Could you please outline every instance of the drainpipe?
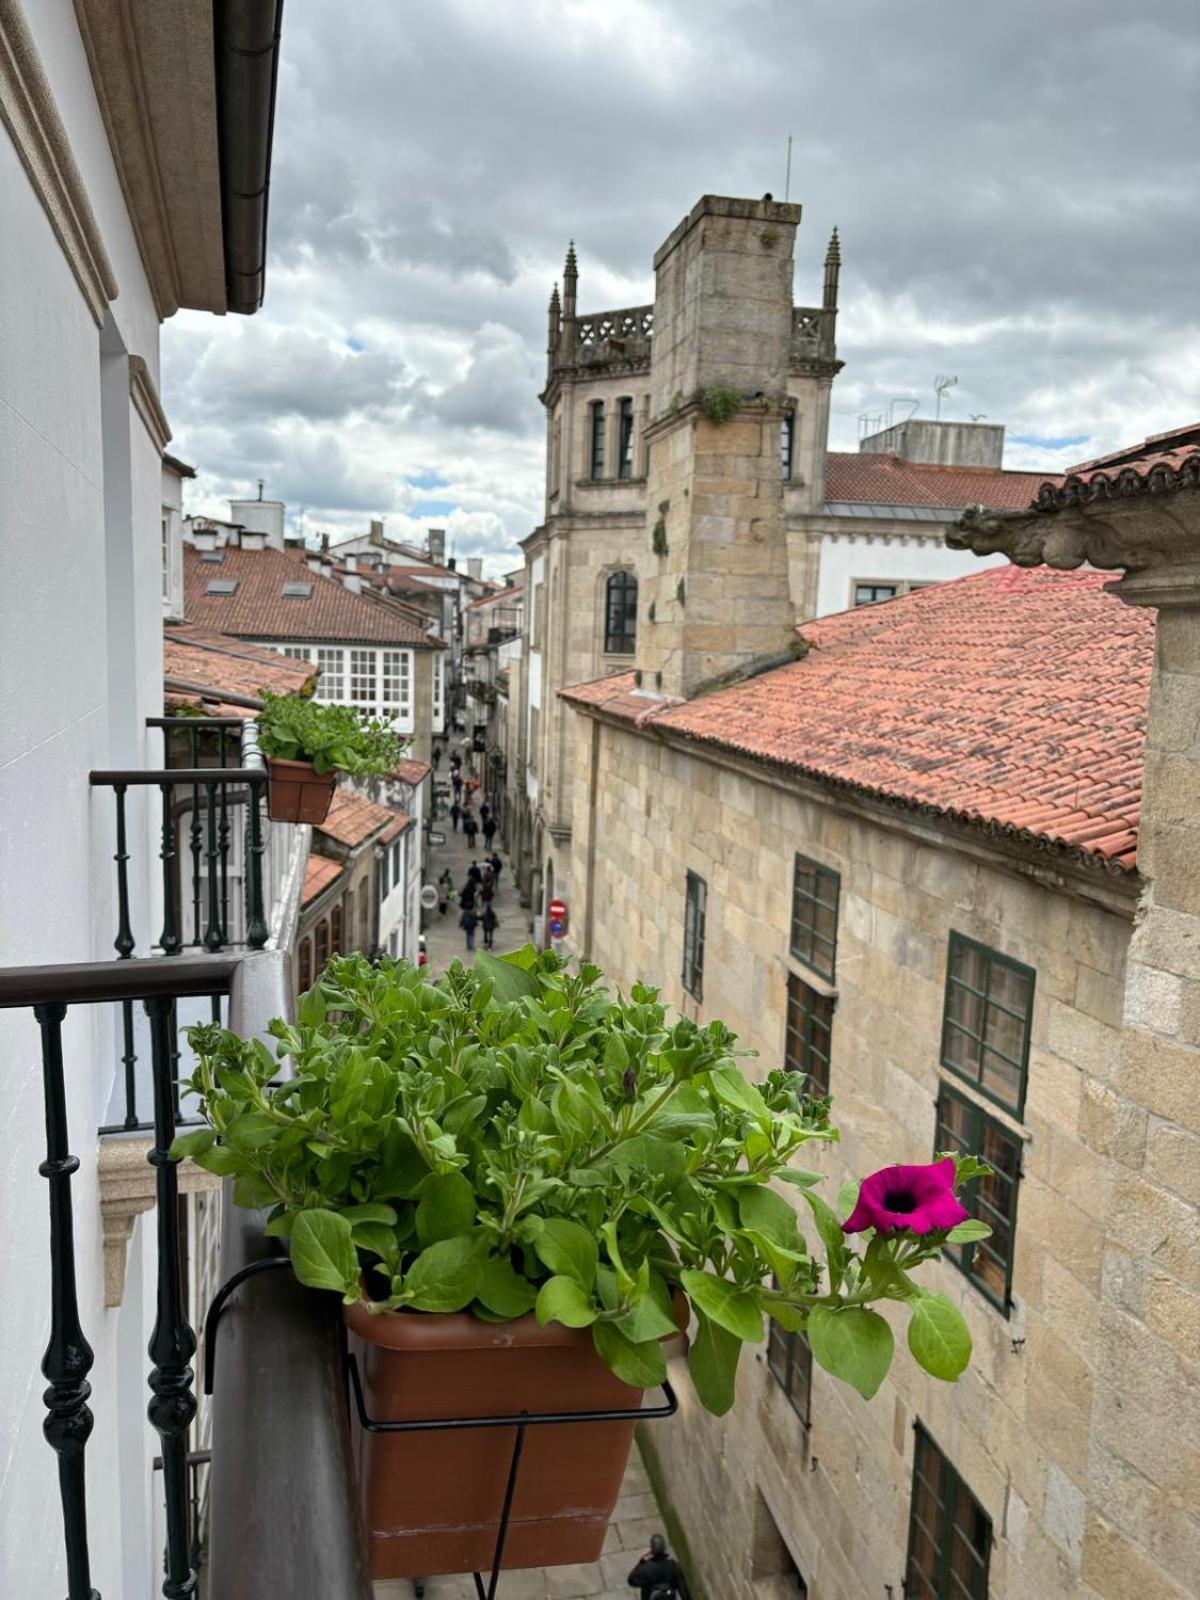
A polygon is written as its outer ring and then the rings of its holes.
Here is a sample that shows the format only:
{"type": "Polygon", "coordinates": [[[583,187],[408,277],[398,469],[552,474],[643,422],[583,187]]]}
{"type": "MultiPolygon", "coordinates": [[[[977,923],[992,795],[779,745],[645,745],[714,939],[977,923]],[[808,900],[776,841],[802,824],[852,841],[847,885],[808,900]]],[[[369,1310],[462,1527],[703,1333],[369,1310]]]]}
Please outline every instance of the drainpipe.
{"type": "Polygon", "coordinates": [[[264,297],[268,200],[282,9],[282,0],[214,0],[214,65],[227,305],[229,311],[250,315],[260,307],[264,297]]]}

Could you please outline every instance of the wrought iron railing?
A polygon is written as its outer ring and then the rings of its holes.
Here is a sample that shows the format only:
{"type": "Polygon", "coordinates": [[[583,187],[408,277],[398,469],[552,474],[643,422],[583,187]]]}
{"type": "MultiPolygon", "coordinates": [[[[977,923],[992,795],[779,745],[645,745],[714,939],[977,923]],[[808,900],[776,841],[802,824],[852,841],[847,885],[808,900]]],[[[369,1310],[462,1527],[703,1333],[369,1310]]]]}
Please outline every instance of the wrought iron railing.
{"type": "Polygon", "coordinates": [[[46,1128],[46,1157],[38,1169],[50,1186],[51,1333],[41,1366],[46,1379],[44,1435],[57,1456],[68,1582],[67,1600],[100,1600],[91,1583],[85,1480],[85,1451],[93,1427],[88,1376],[95,1358],[79,1318],[71,1179],[80,1163],[71,1150],[62,1026],[70,1008],[116,1003],[143,1004],[148,1018],[154,1107],[153,1142],[147,1158],[155,1172],[157,1243],[156,1317],[149,1344],[149,1421],[160,1437],[167,1554],[163,1595],[180,1598],[194,1594],[188,1475],[188,1431],[196,1411],[192,1364],[197,1339],[185,1313],[180,1254],[180,1213],[177,1162],[170,1153],[177,1122],[175,1007],[181,997],[229,996],[240,959],[226,954],[121,960],[85,965],[0,970],[0,1009],[31,1009],[39,1027],[46,1128]]]}

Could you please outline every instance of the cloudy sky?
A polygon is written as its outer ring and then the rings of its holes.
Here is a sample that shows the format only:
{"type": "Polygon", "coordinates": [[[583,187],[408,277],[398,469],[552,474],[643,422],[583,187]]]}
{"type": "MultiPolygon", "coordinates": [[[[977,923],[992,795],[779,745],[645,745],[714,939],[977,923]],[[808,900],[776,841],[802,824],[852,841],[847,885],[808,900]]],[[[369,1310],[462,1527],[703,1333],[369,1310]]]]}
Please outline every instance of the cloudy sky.
{"type": "Polygon", "coordinates": [[[796,301],[817,301],[824,244],[835,222],[844,242],[839,347],[846,367],[834,386],[833,448],[856,449],[861,421],[910,396],[932,415],[935,375],[958,376],[942,415],[1006,423],[1007,465],[1053,469],[1200,416],[1200,324],[1195,289],[1200,247],[1200,14],[1191,0],[1003,0],[435,0],[288,0],[277,111],[266,307],[252,319],[179,314],[164,330],[164,394],[178,452],[201,468],[189,505],[222,515],[226,496],[252,492],[259,477],[307,533],[361,531],[375,515],[399,538],[444,525],[459,556],[483,554],[492,573],[516,563],[514,544],[538,523],[542,499],[545,306],[571,236],[579,249],[581,311],[648,302],[653,250],[702,193],[782,197],[787,134],[793,134],[791,197],[805,207],[797,247],[796,301]]]}

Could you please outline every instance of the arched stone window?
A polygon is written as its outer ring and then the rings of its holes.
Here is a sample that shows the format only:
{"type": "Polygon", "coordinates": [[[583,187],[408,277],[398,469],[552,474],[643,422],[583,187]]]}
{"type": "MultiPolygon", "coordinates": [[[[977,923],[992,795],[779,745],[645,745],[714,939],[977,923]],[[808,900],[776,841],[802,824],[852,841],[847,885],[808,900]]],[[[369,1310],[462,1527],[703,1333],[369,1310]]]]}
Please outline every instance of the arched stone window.
{"type": "Polygon", "coordinates": [[[594,401],[590,407],[590,476],[592,480],[602,480],[605,475],[605,434],[606,422],[604,401],[594,401]]]}
{"type": "Polygon", "coordinates": [[[621,570],[613,573],[607,578],[605,589],[605,654],[634,654],[636,643],[638,586],[637,578],[633,573],[621,570]]]}

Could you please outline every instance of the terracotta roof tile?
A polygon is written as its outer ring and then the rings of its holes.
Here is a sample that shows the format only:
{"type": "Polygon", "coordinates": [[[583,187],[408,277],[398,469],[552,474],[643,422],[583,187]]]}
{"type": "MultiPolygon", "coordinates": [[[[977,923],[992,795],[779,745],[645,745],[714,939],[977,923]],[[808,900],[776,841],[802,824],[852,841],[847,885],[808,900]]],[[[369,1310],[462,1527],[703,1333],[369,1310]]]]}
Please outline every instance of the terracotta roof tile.
{"type": "Polygon", "coordinates": [[[276,694],[297,693],[314,675],[313,666],[285,657],[273,650],[188,624],[167,626],[164,631],[164,675],[166,679],[213,691],[213,696],[196,696],[207,700],[225,692],[257,698],[264,689],[276,694]]]}
{"type": "Polygon", "coordinates": [[[1068,848],[1083,860],[1134,870],[1155,623],[1154,611],[1118,605],[1105,592],[1105,574],[1002,567],[803,625],[809,653],[797,662],[692,701],[671,704],[637,692],[631,672],[564,691],[565,699],[638,724],[744,753],[829,782],[928,812],[982,825],[995,832],[1068,848]]]}
{"type": "Polygon", "coordinates": [[[396,814],[388,809],[362,797],[339,785],[335,793],[331,808],[324,822],[318,825],[318,831],[337,841],[350,847],[364,843],[375,833],[388,826],[396,814]]]}
{"type": "Polygon", "coordinates": [[[342,864],[328,857],[311,852],[307,860],[301,899],[302,906],[307,906],[329,887],[342,873],[344,869],[342,864]]]}
{"type": "Polygon", "coordinates": [[[465,609],[472,610],[477,609],[505,599],[513,599],[523,596],[523,583],[515,583],[503,587],[482,596],[470,602],[465,609]]]}
{"type": "Polygon", "coordinates": [[[1141,443],[1074,466],[1061,478],[1042,482],[1034,503],[1042,511],[1055,511],[1085,502],[1154,492],[1172,492],[1180,488],[1200,486],[1200,423],[1150,437],[1141,443]]]}
{"type": "Polygon", "coordinates": [[[1044,474],[985,468],[961,468],[909,462],[896,455],[864,452],[830,452],[827,457],[825,498],[827,502],[909,505],[955,510],[975,504],[997,509],[1026,507],[1046,480],[1044,474]]]}
{"type": "Polygon", "coordinates": [[[298,573],[295,557],[269,548],[256,552],[225,546],[221,562],[206,562],[192,546],[184,546],[185,614],[188,621],[225,633],[247,637],[398,645],[420,648],[444,648],[443,644],[376,597],[352,593],[339,582],[308,569],[298,573]],[[235,593],[217,596],[206,592],[212,579],[235,581],[235,593]],[[283,584],[310,583],[311,595],[284,598],[283,584]]]}
{"type": "Polygon", "coordinates": [[[407,758],[401,763],[394,776],[411,787],[416,787],[427,778],[432,769],[429,763],[412,758],[407,758]]]}

